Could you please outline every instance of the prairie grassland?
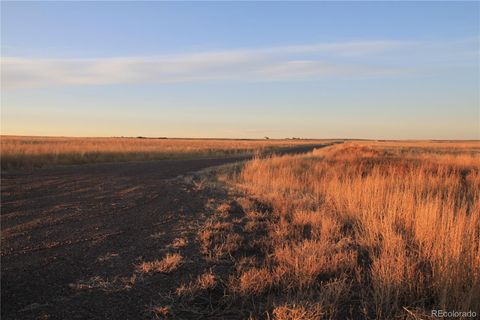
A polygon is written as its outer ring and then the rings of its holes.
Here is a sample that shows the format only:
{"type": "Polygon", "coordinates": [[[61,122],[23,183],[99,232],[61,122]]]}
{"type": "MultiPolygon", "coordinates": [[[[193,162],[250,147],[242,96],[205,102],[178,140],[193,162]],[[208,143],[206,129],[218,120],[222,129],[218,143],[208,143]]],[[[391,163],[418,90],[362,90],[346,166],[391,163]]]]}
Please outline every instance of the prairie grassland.
{"type": "Polygon", "coordinates": [[[1,136],[1,163],[2,169],[39,167],[72,164],[99,162],[149,160],[200,157],[227,156],[249,154],[275,148],[319,143],[313,140],[225,140],[203,139],[152,139],[130,138],[79,138],[45,137],[9,136],[1,136]]]}
{"type": "Polygon", "coordinates": [[[266,236],[256,243],[263,260],[254,267],[243,269],[235,283],[237,290],[243,296],[256,297],[256,304],[275,319],[338,319],[355,318],[380,319],[431,318],[432,309],[480,312],[480,142],[452,143],[428,142],[348,142],[301,155],[281,156],[254,159],[246,164],[237,174],[237,185],[270,208],[269,218],[261,220],[266,236]]]}

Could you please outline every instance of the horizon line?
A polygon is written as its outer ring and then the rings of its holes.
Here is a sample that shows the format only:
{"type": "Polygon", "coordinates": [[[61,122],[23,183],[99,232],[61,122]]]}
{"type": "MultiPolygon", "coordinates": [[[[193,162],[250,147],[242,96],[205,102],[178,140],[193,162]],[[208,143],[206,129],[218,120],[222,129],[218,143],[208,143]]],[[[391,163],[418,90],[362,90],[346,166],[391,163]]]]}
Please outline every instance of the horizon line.
{"type": "Polygon", "coordinates": [[[125,139],[151,139],[192,140],[329,140],[368,141],[431,141],[435,142],[436,141],[440,142],[445,141],[480,141],[480,138],[474,139],[455,139],[419,138],[399,139],[377,138],[367,138],[351,137],[341,138],[337,137],[333,138],[328,137],[326,138],[312,138],[294,137],[276,138],[272,137],[256,138],[244,138],[238,137],[234,138],[204,137],[178,137],[137,135],[139,136],[80,136],[58,135],[29,135],[7,134],[0,134],[0,137],[22,137],[29,138],[27,137],[40,138],[69,138],[73,139],[77,138],[93,139],[97,138],[118,139],[124,138],[125,139]]]}

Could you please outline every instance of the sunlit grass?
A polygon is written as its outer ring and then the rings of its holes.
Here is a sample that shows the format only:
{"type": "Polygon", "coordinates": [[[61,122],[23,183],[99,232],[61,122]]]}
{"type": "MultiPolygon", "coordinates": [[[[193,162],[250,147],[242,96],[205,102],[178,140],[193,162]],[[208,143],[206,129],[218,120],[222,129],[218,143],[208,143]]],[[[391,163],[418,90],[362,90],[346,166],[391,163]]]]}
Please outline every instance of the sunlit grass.
{"type": "Polygon", "coordinates": [[[317,144],[322,142],[311,140],[249,140],[193,139],[156,139],[134,138],[81,138],[45,137],[1,136],[1,165],[3,169],[40,167],[62,165],[101,162],[126,161],[133,161],[203,157],[214,157],[244,155],[276,148],[300,145],[317,144]]]}
{"type": "Polygon", "coordinates": [[[307,318],[309,313],[332,317],[336,314],[363,313],[365,317],[379,319],[405,317],[407,313],[430,314],[431,309],[474,311],[480,310],[480,142],[453,143],[425,142],[353,142],[317,150],[310,154],[256,159],[247,163],[238,176],[238,185],[273,208],[264,250],[270,252],[262,268],[247,271],[240,277],[241,294],[255,296],[273,290],[274,297],[286,294],[298,304],[274,307],[273,316],[280,319],[307,318]],[[317,305],[325,296],[326,285],[333,292],[340,293],[337,298],[324,300],[323,305],[317,305]]]}

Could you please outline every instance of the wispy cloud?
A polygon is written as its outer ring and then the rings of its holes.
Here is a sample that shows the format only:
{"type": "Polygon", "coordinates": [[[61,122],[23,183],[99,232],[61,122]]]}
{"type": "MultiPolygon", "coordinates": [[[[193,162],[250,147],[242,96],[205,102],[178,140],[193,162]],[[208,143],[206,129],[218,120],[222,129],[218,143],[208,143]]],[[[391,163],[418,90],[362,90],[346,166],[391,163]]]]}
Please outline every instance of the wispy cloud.
{"type": "Polygon", "coordinates": [[[70,59],[60,59],[9,57],[2,57],[2,80],[4,88],[23,88],[57,86],[121,84],[136,83],[167,83],[214,80],[270,81],[275,80],[313,79],[329,77],[367,77],[403,74],[410,71],[403,67],[375,63],[373,58],[418,47],[416,43],[401,41],[359,41],[355,42],[324,43],[320,44],[232,50],[187,54],[140,57],[120,57],[89,59],[76,58],[70,59]]]}

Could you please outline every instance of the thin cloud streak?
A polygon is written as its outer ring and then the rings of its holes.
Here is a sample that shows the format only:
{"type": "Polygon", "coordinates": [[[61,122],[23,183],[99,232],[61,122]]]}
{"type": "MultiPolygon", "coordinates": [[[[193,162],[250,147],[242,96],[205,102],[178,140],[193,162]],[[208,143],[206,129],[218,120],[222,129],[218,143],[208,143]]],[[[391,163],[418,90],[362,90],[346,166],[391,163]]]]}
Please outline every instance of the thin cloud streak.
{"type": "Polygon", "coordinates": [[[275,81],[317,79],[329,77],[371,77],[408,74],[413,70],[403,67],[377,65],[368,60],[386,54],[394,55],[403,50],[411,50],[419,45],[412,42],[400,41],[359,41],[355,42],[347,42],[237,50],[175,55],[166,55],[150,57],[122,57],[87,59],[62,59],[2,57],[2,87],[8,89],[59,86],[103,85],[114,84],[155,84],[216,80],[265,81],[275,81]],[[358,62],[359,58],[367,59],[363,62],[358,62]]]}

